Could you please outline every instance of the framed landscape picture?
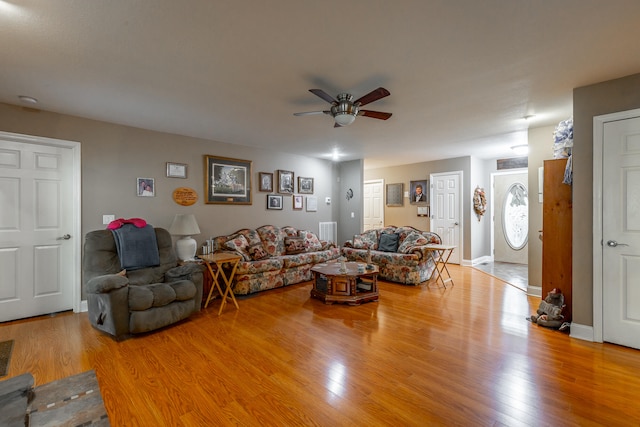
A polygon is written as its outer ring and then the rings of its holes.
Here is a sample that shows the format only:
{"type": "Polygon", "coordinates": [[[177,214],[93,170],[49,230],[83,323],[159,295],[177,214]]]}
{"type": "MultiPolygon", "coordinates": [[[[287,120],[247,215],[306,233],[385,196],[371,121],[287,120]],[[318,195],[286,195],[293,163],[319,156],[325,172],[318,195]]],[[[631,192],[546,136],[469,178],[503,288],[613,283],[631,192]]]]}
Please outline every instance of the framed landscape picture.
{"type": "Polygon", "coordinates": [[[251,178],[252,174],[251,169],[252,165],[251,161],[209,155],[205,155],[205,203],[210,204],[252,204],[251,178]]]}

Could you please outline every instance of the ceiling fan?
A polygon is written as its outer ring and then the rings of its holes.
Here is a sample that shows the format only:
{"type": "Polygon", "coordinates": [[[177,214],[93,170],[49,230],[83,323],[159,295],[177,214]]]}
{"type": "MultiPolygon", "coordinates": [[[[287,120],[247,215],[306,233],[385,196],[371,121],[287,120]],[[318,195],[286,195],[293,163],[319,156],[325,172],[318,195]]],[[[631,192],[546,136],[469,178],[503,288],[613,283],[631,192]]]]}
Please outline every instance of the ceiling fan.
{"type": "Polygon", "coordinates": [[[356,116],[362,116],[385,120],[391,117],[391,113],[368,110],[361,110],[360,107],[390,95],[390,92],[384,88],[380,87],[354,101],[352,95],[348,93],[339,93],[336,100],[321,89],[310,89],[309,91],[319,97],[331,104],[330,110],[294,113],[295,116],[311,115],[316,114],[324,114],[331,115],[334,119],[335,123],[334,127],[341,127],[349,125],[354,122],[356,116]]]}

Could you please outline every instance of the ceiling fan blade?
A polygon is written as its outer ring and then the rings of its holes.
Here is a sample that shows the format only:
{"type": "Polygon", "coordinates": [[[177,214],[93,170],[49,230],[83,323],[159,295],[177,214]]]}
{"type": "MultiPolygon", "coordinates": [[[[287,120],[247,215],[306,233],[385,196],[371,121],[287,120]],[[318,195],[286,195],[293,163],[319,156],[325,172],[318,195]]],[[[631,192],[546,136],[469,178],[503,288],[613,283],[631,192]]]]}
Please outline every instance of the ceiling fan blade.
{"type": "Polygon", "coordinates": [[[359,106],[363,106],[370,103],[382,98],[390,95],[390,92],[384,88],[380,87],[363,96],[354,102],[354,104],[359,104],[359,106]]]}
{"type": "Polygon", "coordinates": [[[301,112],[293,113],[294,116],[316,115],[321,114],[330,114],[330,112],[329,110],[325,110],[323,111],[317,111],[305,112],[301,112]]]}
{"type": "Polygon", "coordinates": [[[362,116],[385,120],[389,119],[392,115],[392,113],[383,112],[368,110],[359,110],[359,111],[358,115],[362,115],[362,116]]]}
{"type": "Polygon", "coordinates": [[[309,89],[309,91],[319,97],[332,104],[338,104],[337,100],[322,90],[320,89],[309,89]]]}

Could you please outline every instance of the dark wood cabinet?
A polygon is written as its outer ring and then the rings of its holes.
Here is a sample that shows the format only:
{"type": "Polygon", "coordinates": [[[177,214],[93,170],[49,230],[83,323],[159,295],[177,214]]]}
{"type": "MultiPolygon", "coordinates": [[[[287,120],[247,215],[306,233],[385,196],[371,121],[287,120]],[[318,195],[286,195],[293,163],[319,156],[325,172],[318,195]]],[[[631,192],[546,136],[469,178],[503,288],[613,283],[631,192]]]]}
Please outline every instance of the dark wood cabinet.
{"type": "Polygon", "coordinates": [[[546,297],[547,293],[556,288],[560,289],[564,295],[566,307],[564,311],[565,321],[571,321],[572,315],[572,192],[572,186],[562,183],[568,159],[544,160],[543,209],[542,260],[542,299],[546,297]]]}

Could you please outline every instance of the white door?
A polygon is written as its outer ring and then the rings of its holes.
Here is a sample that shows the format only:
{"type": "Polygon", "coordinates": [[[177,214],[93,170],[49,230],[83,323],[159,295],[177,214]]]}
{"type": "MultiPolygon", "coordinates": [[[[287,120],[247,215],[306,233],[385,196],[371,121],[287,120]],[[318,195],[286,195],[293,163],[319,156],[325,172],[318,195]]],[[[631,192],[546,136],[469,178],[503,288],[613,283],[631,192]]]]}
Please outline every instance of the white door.
{"type": "Polygon", "coordinates": [[[603,244],[602,274],[603,280],[603,340],[640,349],[640,118],[623,120],[604,123],[604,142],[602,186],[603,190],[602,202],[603,210],[602,230],[603,244]]]}
{"type": "Polygon", "coordinates": [[[79,222],[78,217],[79,193],[74,174],[79,168],[79,144],[5,133],[0,133],[0,272],[0,321],[6,321],[72,309],[79,306],[79,222]]]}
{"type": "Polygon", "coordinates": [[[494,238],[494,261],[511,263],[528,264],[528,246],[527,242],[528,226],[528,193],[527,189],[528,177],[528,172],[519,172],[517,173],[506,173],[494,174],[493,198],[494,216],[493,228],[494,238]],[[520,187],[525,189],[524,199],[519,199],[520,187]]]}
{"type": "Polygon", "coordinates": [[[462,257],[462,221],[461,223],[462,213],[461,188],[462,172],[457,172],[438,174],[432,174],[430,177],[431,183],[431,219],[430,230],[441,236],[444,244],[457,246],[449,259],[449,263],[460,264],[462,257]]]}
{"type": "Polygon", "coordinates": [[[365,181],[363,192],[363,200],[364,204],[363,213],[363,231],[367,230],[383,228],[384,224],[384,211],[383,188],[383,180],[376,180],[374,181],[365,181]]]}

